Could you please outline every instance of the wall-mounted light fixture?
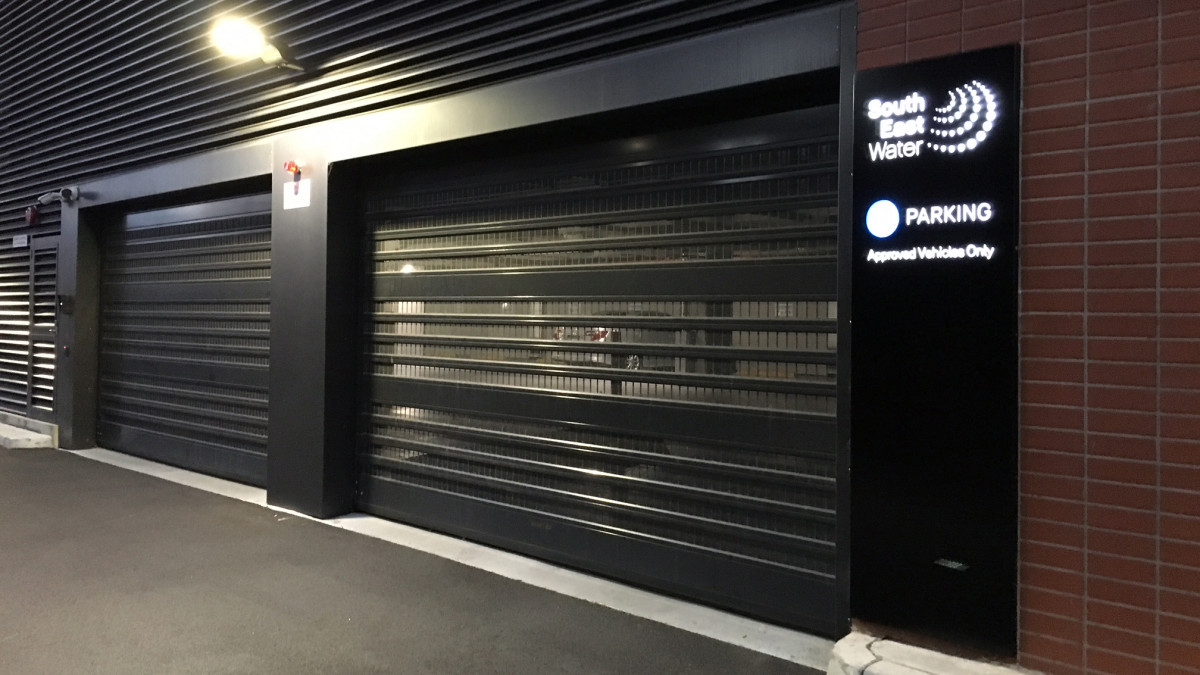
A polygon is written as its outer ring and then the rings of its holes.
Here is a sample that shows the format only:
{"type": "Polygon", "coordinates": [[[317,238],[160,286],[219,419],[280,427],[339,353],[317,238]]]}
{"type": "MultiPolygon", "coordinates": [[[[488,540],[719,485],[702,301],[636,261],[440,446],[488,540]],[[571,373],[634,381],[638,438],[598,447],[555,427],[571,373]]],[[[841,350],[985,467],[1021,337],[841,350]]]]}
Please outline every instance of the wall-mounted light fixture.
{"type": "Polygon", "coordinates": [[[267,65],[301,71],[306,69],[292,57],[286,44],[266,36],[260,28],[248,20],[240,17],[223,17],[215,22],[210,34],[212,42],[224,55],[243,60],[259,58],[267,65]]]}

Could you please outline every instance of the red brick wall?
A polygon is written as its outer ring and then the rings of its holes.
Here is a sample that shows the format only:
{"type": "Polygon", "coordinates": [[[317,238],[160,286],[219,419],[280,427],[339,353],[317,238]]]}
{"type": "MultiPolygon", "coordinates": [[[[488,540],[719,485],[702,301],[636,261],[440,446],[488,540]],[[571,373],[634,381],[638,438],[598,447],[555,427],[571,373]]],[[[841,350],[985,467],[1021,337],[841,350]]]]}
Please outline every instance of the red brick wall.
{"type": "Polygon", "coordinates": [[[1024,60],[1021,291],[1021,506],[1020,663],[1049,673],[1180,674],[1200,671],[1200,0],[859,0],[859,68],[871,68],[1001,44],[1021,42],[1024,60]]]}

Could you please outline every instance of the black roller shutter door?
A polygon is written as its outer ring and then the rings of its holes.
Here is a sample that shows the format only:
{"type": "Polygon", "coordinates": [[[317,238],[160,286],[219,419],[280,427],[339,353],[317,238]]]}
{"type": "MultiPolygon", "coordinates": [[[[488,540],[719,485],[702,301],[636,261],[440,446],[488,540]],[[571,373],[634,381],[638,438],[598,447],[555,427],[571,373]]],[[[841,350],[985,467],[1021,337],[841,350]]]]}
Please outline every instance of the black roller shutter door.
{"type": "Polygon", "coordinates": [[[820,108],[675,132],[535,153],[513,149],[506,155],[465,161],[462,151],[438,165],[394,173],[367,190],[362,206],[370,248],[365,418],[360,443],[359,508],[524,552],[810,630],[834,634],[836,269],[836,109],[820,108]]]}
{"type": "Polygon", "coordinates": [[[263,486],[266,475],[267,393],[269,346],[270,196],[264,195],[130,214],[103,232],[98,437],[101,446],[225,478],[263,486]]]}

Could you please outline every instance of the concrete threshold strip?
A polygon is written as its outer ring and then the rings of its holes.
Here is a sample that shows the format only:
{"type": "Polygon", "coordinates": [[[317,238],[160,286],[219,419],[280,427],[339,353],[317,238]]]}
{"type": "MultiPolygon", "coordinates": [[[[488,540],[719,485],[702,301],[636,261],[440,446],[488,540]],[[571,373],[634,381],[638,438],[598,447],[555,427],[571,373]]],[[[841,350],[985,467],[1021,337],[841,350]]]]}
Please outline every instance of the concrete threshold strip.
{"type": "Polygon", "coordinates": [[[831,664],[832,641],[646,591],[500,550],[363,514],[352,514],[326,520],[317,519],[289,510],[267,505],[265,489],[248,486],[104,449],[67,451],[82,457],[354,532],[451,560],[533,586],[597,604],[622,612],[823,671],[831,664]]]}
{"type": "MultiPolygon", "coordinates": [[[[512,553],[363,514],[354,514],[323,520],[266,504],[266,490],[99,448],[71,452],[75,455],[375,538],[454,561],[504,577],[782,659],[833,675],[1025,675],[1034,671],[965,659],[855,632],[837,642],[791,630],[613,582],[512,553]]],[[[0,423],[0,445],[10,448],[53,448],[50,437],[0,423]]]]}
{"type": "Polygon", "coordinates": [[[828,675],[1028,675],[1035,672],[1022,668],[967,659],[856,632],[845,637],[835,645],[827,670],[828,675]]]}

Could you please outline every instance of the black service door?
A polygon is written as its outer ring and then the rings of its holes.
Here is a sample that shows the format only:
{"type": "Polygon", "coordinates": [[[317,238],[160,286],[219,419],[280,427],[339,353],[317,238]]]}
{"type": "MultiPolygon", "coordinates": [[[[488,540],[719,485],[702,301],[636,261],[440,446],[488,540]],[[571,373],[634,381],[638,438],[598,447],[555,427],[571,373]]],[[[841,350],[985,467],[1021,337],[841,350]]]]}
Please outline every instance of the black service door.
{"type": "Polygon", "coordinates": [[[824,108],[654,135],[534,152],[535,140],[486,155],[459,150],[415,168],[408,156],[364,194],[370,296],[364,422],[360,450],[360,508],[826,634],[834,634],[836,270],[836,109],[824,108]]]}
{"type": "Polygon", "coordinates": [[[270,196],[261,195],[126,215],[103,233],[98,438],[100,446],[213,475],[257,485],[265,485],[266,469],[268,359],[269,355],[270,196]]]}

